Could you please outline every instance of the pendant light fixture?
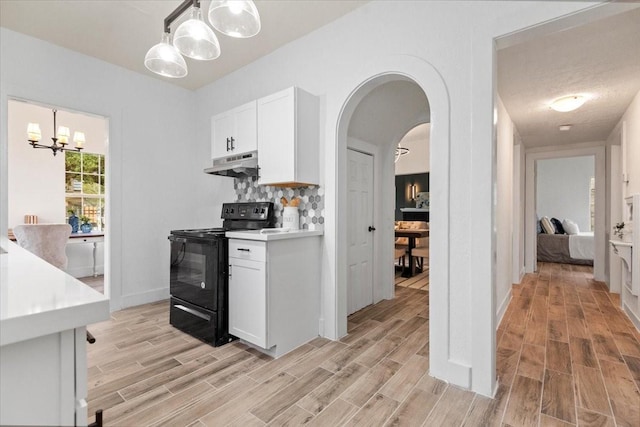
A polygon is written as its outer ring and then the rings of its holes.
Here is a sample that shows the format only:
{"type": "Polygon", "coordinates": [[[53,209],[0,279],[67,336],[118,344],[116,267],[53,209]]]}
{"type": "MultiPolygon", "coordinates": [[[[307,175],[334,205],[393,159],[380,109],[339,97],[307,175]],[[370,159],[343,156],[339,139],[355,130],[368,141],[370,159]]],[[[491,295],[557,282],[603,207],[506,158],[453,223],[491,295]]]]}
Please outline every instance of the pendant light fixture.
{"type": "MultiPolygon", "coordinates": [[[[58,127],[54,137],[51,138],[53,142],[51,145],[45,145],[38,143],[41,139],[41,131],[38,123],[29,123],[27,129],[27,134],[29,143],[33,148],[46,149],[52,149],[54,157],[58,151],[73,151],[80,152],[83,148],[82,146],[85,142],[85,136],[83,132],[74,132],[74,136],[73,141],[77,144],[75,148],[66,148],[70,137],[70,131],[68,127],[64,126],[58,127]]],[[[57,123],[56,118],[57,110],[53,108],[53,128],[55,133],[57,123]]]]}
{"type": "MultiPolygon", "coordinates": [[[[146,54],[144,64],[150,71],[163,76],[173,78],[182,78],[188,74],[188,68],[183,56],[198,60],[210,60],[218,58],[221,52],[218,40],[212,29],[203,21],[200,6],[200,0],[184,0],[164,21],[164,30],[162,41],[151,48],[146,54]],[[180,25],[176,30],[172,41],[171,32],[171,24],[190,8],[192,8],[191,17],[180,25]]],[[[252,1],[238,0],[214,1],[209,10],[209,19],[214,27],[221,32],[230,36],[243,38],[250,37],[258,33],[261,25],[257,9],[252,1]]]]}
{"type": "Polygon", "coordinates": [[[252,0],[212,0],[209,8],[208,17],[211,24],[215,29],[222,33],[231,37],[240,38],[248,38],[257,34],[261,28],[261,24],[259,14],[257,8],[252,0]]]}
{"type": "Polygon", "coordinates": [[[160,43],[153,46],[146,54],[144,64],[151,71],[162,76],[172,78],[181,78],[186,76],[188,72],[187,66],[185,61],[178,50],[171,43],[171,36],[169,32],[165,32],[160,43]]]}
{"type": "Polygon", "coordinates": [[[407,155],[410,151],[409,148],[403,147],[402,148],[399,142],[398,145],[396,149],[395,150],[395,158],[394,162],[397,162],[401,156],[407,155]]]}
{"type": "Polygon", "coordinates": [[[179,25],[175,32],[173,44],[183,55],[193,59],[202,60],[212,60],[220,57],[220,48],[218,40],[212,29],[202,20],[201,8],[194,6],[191,12],[191,18],[179,25]]]}

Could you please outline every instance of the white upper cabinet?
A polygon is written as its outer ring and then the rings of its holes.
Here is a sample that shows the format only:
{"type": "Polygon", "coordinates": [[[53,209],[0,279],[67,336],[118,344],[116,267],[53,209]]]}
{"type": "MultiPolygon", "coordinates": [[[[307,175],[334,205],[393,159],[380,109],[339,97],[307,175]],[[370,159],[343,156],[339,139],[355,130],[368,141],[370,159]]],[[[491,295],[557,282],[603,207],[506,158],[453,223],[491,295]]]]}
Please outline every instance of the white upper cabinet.
{"type": "Polygon", "coordinates": [[[256,100],[212,117],[212,146],[211,150],[213,159],[222,158],[257,150],[257,117],[256,100]]]}
{"type": "Polygon", "coordinates": [[[295,186],[314,185],[319,184],[319,110],[317,97],[295,87],[292,87],[274,94],[257,100],[258,134],[258,159],[260,168],[259,185],[295,186]]]}

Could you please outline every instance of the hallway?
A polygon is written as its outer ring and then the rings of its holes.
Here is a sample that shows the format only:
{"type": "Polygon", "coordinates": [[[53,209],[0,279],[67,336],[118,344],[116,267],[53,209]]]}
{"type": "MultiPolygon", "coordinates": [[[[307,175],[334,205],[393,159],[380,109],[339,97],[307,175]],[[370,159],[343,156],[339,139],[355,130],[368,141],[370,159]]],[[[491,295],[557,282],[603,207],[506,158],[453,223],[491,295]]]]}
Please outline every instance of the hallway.
{"type": "Polygon", "coordinates": [[[545,263],[539,263],[539,273],[526,275],[521,285],[513,285],[513,298],[498,330],[497,369],[501,385],[500,396],[509,386],[510,392],[503,422],[515,426],[544,425],[597,425],[638,427],[640,422],[640,334],[620,310],[619,294],[608,294],[606,284],[593,280],[592,267],[545,263]]]}

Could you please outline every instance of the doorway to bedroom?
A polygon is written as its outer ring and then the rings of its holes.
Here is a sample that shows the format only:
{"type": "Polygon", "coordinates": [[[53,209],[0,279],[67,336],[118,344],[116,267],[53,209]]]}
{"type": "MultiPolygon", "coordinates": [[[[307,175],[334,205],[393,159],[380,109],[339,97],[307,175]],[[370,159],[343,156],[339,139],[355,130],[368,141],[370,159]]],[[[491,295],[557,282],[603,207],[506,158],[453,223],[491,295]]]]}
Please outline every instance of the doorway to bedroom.
{"type": "Polygon", "coordinates": [[[595,156],[585,156],[543,159],[536,161],[536,213],[538,222],[537,227],[537,261],[568,264],[593,266],[595,254],[594,236],[595,222],[595,156]]]}
{"type": "Polygon", "coordinates": [[[606,248],[606,205],[605,148],[601,146],[584,148],[557,150],[529,150],[526,155],[525,182],[526,189],[525,218],[526,240],[525,251],[525,266],[527,272],[538,271],[538,262],[593,266],[593,279],[605,282],[606,248]]]}

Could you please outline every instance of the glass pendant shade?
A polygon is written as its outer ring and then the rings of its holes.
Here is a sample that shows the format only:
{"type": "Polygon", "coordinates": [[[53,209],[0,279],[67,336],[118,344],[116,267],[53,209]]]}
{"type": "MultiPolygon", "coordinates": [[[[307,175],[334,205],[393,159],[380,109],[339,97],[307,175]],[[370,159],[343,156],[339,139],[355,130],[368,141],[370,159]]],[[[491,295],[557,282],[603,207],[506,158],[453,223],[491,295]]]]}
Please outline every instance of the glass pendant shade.
{"type": "Polygon", "coordinates": [[[211,24],[215,29],[228,36],[239,38],[246,38],[254,36],[260,31],[261,25],[258,11],[252,0],[211,0],[210,7],[208,13],[208,17],[211,24]]]}
{"type": "Polygon", "coordinates": [[[161,42],[153,46],[147,53],[145,57],[144,64],[150,71],[163,76],[171,78],[178,78],[185,77],[188,72],[186,62],[178,50],[170,42],[170,37],[169,33],[164,33],[161,42]]]}
{"type": "Polygon", "coordinates": [[[202,19],[200,8],[193,7],[191,18],[182,23],[175,31],[173,45],[185,56],[199,60],[211,60],[220,56],[220,48],[218,40],[214,32],[202,19]]]}

